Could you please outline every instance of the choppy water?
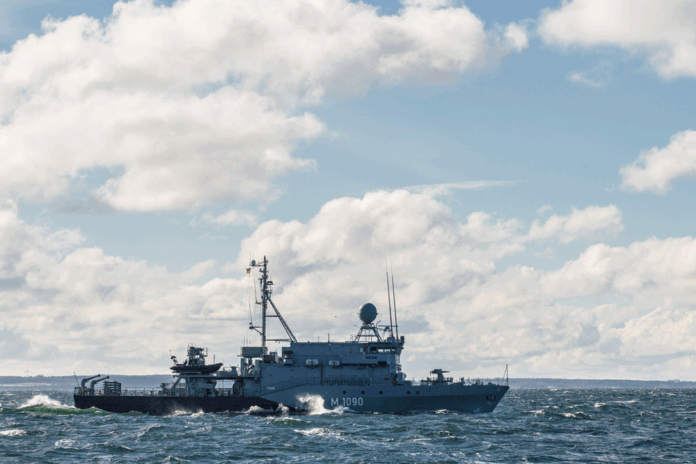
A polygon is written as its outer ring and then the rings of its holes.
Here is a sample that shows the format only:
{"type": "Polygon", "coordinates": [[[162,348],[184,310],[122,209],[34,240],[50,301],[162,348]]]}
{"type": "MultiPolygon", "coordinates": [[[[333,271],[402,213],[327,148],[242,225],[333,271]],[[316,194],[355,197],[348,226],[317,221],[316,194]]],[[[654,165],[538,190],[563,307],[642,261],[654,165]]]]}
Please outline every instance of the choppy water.
{"type": "Polygon", "coordinates": [[[679,463],[696,462],[696,390],[660,389],[655,390],[511,390],[493,414],[472,416],[442,412],[428,414],[398,415],[358,414],[318,410],[313,414],[298,416],[267,416],[256,414],[187,414],[159,417],[137,414],[120,415],[94,410],[75,410],[70,392],[0,392],[0,463],[128,462],[343,462],[347,463],[454,462],[622,462],[679,463]]]}

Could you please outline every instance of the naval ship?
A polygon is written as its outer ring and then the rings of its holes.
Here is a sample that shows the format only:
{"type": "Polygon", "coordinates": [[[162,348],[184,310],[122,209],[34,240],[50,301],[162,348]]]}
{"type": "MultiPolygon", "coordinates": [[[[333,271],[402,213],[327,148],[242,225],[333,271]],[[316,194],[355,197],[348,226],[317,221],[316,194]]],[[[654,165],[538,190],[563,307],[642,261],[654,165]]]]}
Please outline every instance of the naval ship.
{"type": "Polygon", "coordinates": [[[491,413],[509,389],[507,379],[497,383],[446,377],[447,370],[433,369],[430,377],[418,381],[409,379],[402,370],[401,355],[405,345],[405,336],[399,336],[393,275],[390,289],[394,299],[394,316],[392,320],[391,299],[387,273],[390,326],[375,324],[377,313],[375,305],[365,302],[357,312],[362,323],[356,335],[347,341],[299,342],[271,298],[273,283],[269,278],[268,261],[265,256],[262,262],[251,261],[247,274],[257,270],[260,290],[261,326],[249,326],[260,334],[261,346],[242,346],[238,366],[223,367],[222,363],[207,364],[208,349],[189,344],[185,361],[181,363],[172,355],[173,381],[151,390],[124,390],[121,383],[100,375],[84,378],[74,392],[75,406],[80,409],[95,408],[117,413],[138,412],[154,415],[163,415],[181,412],[200,412],[275,411],[305,412],[315,409],[335,409],[375,413],[402,413],[443,410],[465,413],[491,413]],[[278,319],[288,338],[272,339],[267,337],[267,319],[278,319]],[[270,351],[266,345],[270,342],[288,343],[278,351],[270,351]]]}

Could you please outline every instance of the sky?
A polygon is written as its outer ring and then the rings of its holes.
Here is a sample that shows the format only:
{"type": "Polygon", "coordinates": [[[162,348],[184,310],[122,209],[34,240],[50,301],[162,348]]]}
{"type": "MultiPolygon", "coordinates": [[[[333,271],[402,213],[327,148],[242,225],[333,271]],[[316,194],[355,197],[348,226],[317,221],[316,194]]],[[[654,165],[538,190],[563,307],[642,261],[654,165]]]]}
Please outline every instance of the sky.
{"type": "MultiPolygon", "coordinates": [[[[696,379],[696,238],[696,187],[696,0],[449,1],[445,0],[358,2],[343,0],[234,1],[210,0],[149,1],[0,0],[0,375],[60,375],[97,373],[148,374],[168,372],[170,352],[182,356],[189,342],[203,345],[227,364],[236,364],[239,345],[259,343],[247,325],[260,321],[252,277],[245,274],[250,259],[269,258],[276,304],[299,340],[345,340],[358,331],[357,309],[368,300],[377,306],[382,325],[388,319],[385,271],[393,272],[401,335],[407,340],[401,363],[409,377],[421,378],[434,368],[447,368],[457,377],[499,377],[508,364],[511,377],[696,379]]],[[[283,334],[271,320],[270,334],[283,334]]]]}

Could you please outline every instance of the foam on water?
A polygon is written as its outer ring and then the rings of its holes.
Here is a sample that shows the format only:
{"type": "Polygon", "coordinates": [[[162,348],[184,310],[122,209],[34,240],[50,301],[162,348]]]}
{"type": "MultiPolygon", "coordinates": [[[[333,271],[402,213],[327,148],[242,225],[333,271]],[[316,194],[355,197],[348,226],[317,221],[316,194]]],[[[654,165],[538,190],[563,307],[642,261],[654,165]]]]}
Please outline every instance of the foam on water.
{"type": "Polygon", "coordinates": [[[54,443],[54,447],[57,449],[74,449],[76,450],[81,449],[80,448],[75,440],[69,439],[62,439],[60,440],[59,440],[54,443]]]}
{"type": "Polygon", "coordinates": [[[326,428],[313,428],[306,430],[298,430],[300,429],[293,430],[296,432],[306,436],[318,436],[322,437],[327,436],[339,436],[343,434],[338,431],[326,428]]]}
{"type": "Polygon", "coordinates": [[[345,412],[351,412],[350,408],[343,406],[338,406],[332,409],[326,409],[324,406],[324,399],[319,395],[305,395],[297,397],[297,400],[303,405],[303,409],[307,411],[309,415],[341,414],[345,412]]]}
{"type": "Polygon", "coordinates": [[[176,410],[171,413],[171,415],[176,416],[189,416],[196,417],[201,415],[205,413],[200,409],[196,411],[192,411],[187,409],[182,409],[180,410],[176,410]]]}
{"type": "Polygon", "coordinates": [[[18,409],[24,409],[39,406],[47,408],[58,409],[77,409],[73,406],[67,405],[48,396],[43,394],[39,394],[34,396],[28,400],[18,407],[18,409]]]}
{"type": "Polygon", "coordinates": [[[244,414],[249,415],[264,415],[275,414],[276,412],[271,409],[267,409],[254,405],[244,412],[244,414]]]}
{"type": "Polygon", "coordinates": [[[0,431],[0,436],[12,437],[15,436],[23,436],[27,434],[28,433],[24,430],[20,429],[7,429],[9,430],[4,430],[0,431]]]}

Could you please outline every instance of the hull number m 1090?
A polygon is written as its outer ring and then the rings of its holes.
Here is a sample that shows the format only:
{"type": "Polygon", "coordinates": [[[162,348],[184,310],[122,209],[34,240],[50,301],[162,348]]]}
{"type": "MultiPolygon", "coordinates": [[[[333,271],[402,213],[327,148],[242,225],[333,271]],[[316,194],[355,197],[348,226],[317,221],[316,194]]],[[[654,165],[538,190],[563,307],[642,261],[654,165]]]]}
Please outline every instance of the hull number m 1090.
{"type": "Polygon", "coordinates": [[[331,407],[338,406],[363,406],[363,398],[349,397],[341,397],[339,398],[331,398],[331,407]]]}

